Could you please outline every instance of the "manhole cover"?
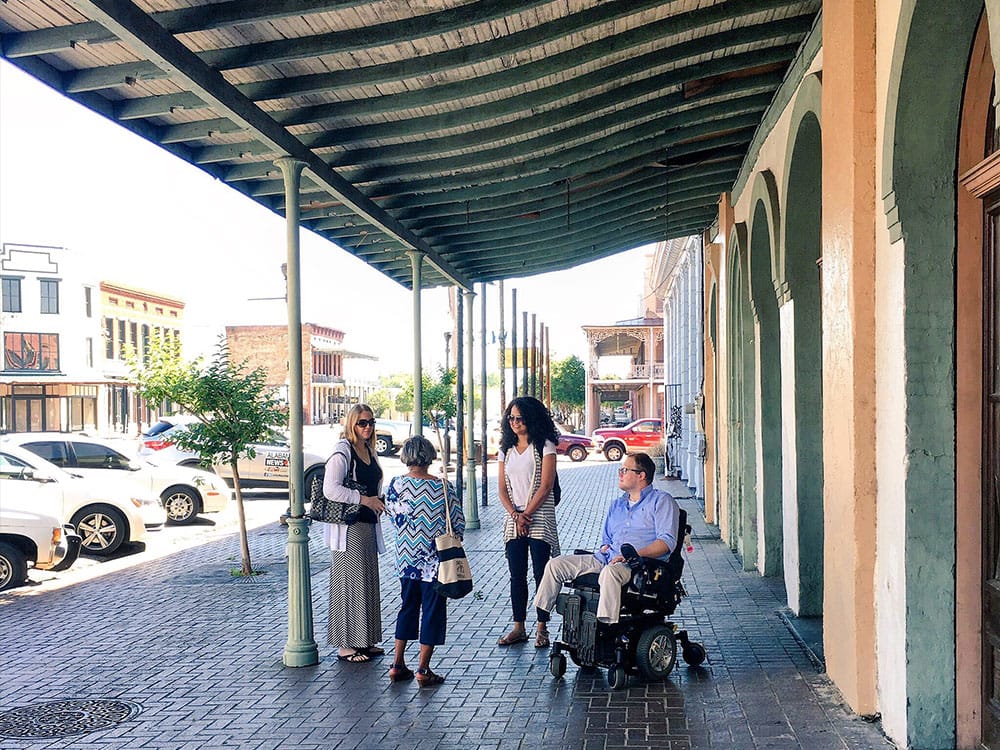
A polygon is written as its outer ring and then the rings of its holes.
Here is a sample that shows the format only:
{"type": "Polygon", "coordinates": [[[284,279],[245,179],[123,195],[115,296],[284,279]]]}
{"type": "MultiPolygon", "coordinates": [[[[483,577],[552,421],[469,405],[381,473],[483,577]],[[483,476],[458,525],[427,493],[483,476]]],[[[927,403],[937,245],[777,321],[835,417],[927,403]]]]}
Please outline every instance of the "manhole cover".
{"type": "Polygon", "coordinates": [[[107,728],[136,716],[142,710],[139,705],[131,702],[116,700],[65,700],[19,708],[0,713],[0,737],[15,738],[54,738],[86,733],[107,728]]]}

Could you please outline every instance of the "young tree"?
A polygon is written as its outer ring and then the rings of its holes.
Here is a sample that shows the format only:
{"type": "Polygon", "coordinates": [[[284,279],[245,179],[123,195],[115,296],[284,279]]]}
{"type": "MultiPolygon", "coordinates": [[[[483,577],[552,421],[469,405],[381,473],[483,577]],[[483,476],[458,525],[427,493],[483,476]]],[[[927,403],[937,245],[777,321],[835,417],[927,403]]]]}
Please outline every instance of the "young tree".
{"type": "Polygon", "coordinates": [[[367,402],[373,411],[375,417],[382,417],[393,407],[393,401],[389,392],[384,389],[380,389],[371,393],[367,398],[367,402]]]}
{"type": "Polygon", "coordinates": [[[274,426],[287,425],[287,411],[266,385],[266,374],[262,368],[250,369],[246,360],[239,363],[231,362],[227,345],[222,336],[210,361],[183,362],[179,341],[174,337],[152,339],[142,363],[130,352],[127,359],[140,396],[150,403],[172,401],[199,420],[187,430],[178,431],[176,442],[183,449],[197,452],[206,466],[226,462],[232,469],[240,527],[242,560],[241,575],[253,576],[238,465],[239,459],[255,457],[254,443],[266,441],[274,426]]]}

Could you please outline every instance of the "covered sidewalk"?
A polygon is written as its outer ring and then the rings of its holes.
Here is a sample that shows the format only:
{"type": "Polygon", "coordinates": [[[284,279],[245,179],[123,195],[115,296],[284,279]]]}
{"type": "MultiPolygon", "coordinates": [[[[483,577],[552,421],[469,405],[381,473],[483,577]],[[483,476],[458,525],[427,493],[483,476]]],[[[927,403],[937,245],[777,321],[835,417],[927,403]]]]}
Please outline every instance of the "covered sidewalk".
{"type": "MultiPolygon", "coordinates": [[[[4,643],[0,692],[0,745],[6,748],[164,748],[341,748],[531,748],[663,750],[667,748],[793,748],[855,750],[890,747],[876,725],[853,715],[779,615],[783,596],[776,583],[744,571],[712,527],[705,527],[693,499],[681,499],[694,523],[694,551],[688,557],[685,579],[689,595],[678,609],[676,621],[706,645],[709,658],[702,669],[679,666],[666,683],[646,684],[633,679],[626,690],[611,692],[602,673],[584,674],[571,664],[563,680],[550,677],[546,653],[527,644],[503,650],[493,644],[508,624],[509,608],[497,502],[482,509],[482,528],[466,537],[476,579],[475,595],[451,604],[448,642],[435,657],[434,668],[448,678],[444,686],[420,689],[414,682],[389,685],[386,661],[359,665],[339,663],[324,644],[319,665],[296,669],[283,668],[280,656],[286,625],[285,531],[276,525],[258,530],[251,539],[256,559],[269,573],[253,582],[230,578],[228,557],[235,548],[232,540],[213,542],[146,565],[53,591],[16,590],[0,595],[0,642],[4,643]],[[70,729],[103,717],[104,701],[121,701],[126,708],[105,728],[64,738],[15,738],[14,731],[40,728],[12,711],[33,707],[48,727],[70,729]],[[80,713],[55,714],[44,704],[64,700],[88,701],[80,713]]],[[[564,498],[558,511],[563,549],[590,545],[616,486],[615,465],[596,459],[578,465],[559,462],[564,498]]],[[[318,640],[324,640],[329,554],[313,539],[310,557],[318,640]]],[[[390,553],[382,557],[383,628],[390,644],[398,590],[390,553]]],[[[680,498],[687,493],[682,483],[670,482],[668,488],[680,498]]]]}

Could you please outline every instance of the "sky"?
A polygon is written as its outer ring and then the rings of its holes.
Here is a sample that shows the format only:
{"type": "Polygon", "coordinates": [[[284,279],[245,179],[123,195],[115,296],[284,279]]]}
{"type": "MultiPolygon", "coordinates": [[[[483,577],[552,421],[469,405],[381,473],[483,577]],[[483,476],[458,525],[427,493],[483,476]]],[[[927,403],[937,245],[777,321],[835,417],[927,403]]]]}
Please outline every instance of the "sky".
{"type": "MultiPolygon", "coordinates": [[[[184,300],[188,355],[210,349],[226,324],[285,324],[284,283],[280,268],[286,257],[285,220],[187,163],[69,100],[0,59],[0,242],[67,247],[92,276],[87,281],[113,281],[184,300]]],[[[329,242],[307,231],[301,232],[302,320],[345,331],[344,348],[379,357],[378,370],[384,374],[413,371],[412,293],[329,242]]],[[[517,289],[517,308],[549,327],[553,360],[574,354],[587,362],[587,344],[580,326],[606,324],[639,316],[645,258],[654,248],[649,245],[566,271],[505,281],[505,318],[511,323],[511,289],[517,289]]],[[[426,290],[422,296],[423,361],[425,369],[444,361],[444,332],[450,329],[446,290],[426,290]]],[[[487,329],[498,331],[496,285],[487,287],[487,329]]],[[[480,297],[476,297],[474,315],[476,336],[481,326],[480,297]]]]}

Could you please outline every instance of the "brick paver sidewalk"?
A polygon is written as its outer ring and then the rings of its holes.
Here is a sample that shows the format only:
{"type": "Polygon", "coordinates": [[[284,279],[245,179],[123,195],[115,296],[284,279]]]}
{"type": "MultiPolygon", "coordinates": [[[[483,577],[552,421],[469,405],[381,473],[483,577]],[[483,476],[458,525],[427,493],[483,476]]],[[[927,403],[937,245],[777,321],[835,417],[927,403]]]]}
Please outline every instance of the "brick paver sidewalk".
{"type": "MultiPolygon", "coordinates": [[[[494,644],[509,626],[510,613],[493,475],[489,507],[481,510],[482,530],[467,534],[466,544],[476,578],[476,595],[449,605],[449,641],[435,654],[434,669],[448,677],[442,686],[420,689],[415,682],[389,684],[386,657],[364,665],[338,662],[325,642],[329,555],[314,539],[311,550],[315,628],[323,661],[316,667],[289,669],[280,664],[286,633],[285,531],[275,524],[252,535],[255,564],[270,571],[252,583],[229,577],[238,547],[233,539],[210,543],[145,565],[56,591],[22,590],[0,595],[0,714],[57,700],[116,700],[134,704],[135,716],[106,728],[62,739],[13,739],[10,722],[0,715],[0,748],[302,748],[453,748],[461,750],[643,748],[792,748],[856,750],[890,747],[876,726],[850,714],[826,676],[819,673],[778,615],[777,586],[740,570],[735,557],[703,523],[692,500],[681,500],[694,522],[695,550],[689,556],[684,578],[689,594],[673,618],[709,650],[706,664],[695,670],[681,663],[666,683],[643,683],[633,678],[626,690],[610,691],[603,672],[584,674],[571,665],[562,680],[549,676],[547,652],[525,644],[503,649],[494,644]]],[[[564,499],[558,511],[563,549],[592,545],[616,483],[615,466],[594,458],[583,464],[559,463],[564,499]]],[[[399,593],[390,552],[381,559],[384,630],[389,649],[399,593]]],[[[52,724],[67,727],[88,718],[78,714],[51,714],[52,724]]]]}

